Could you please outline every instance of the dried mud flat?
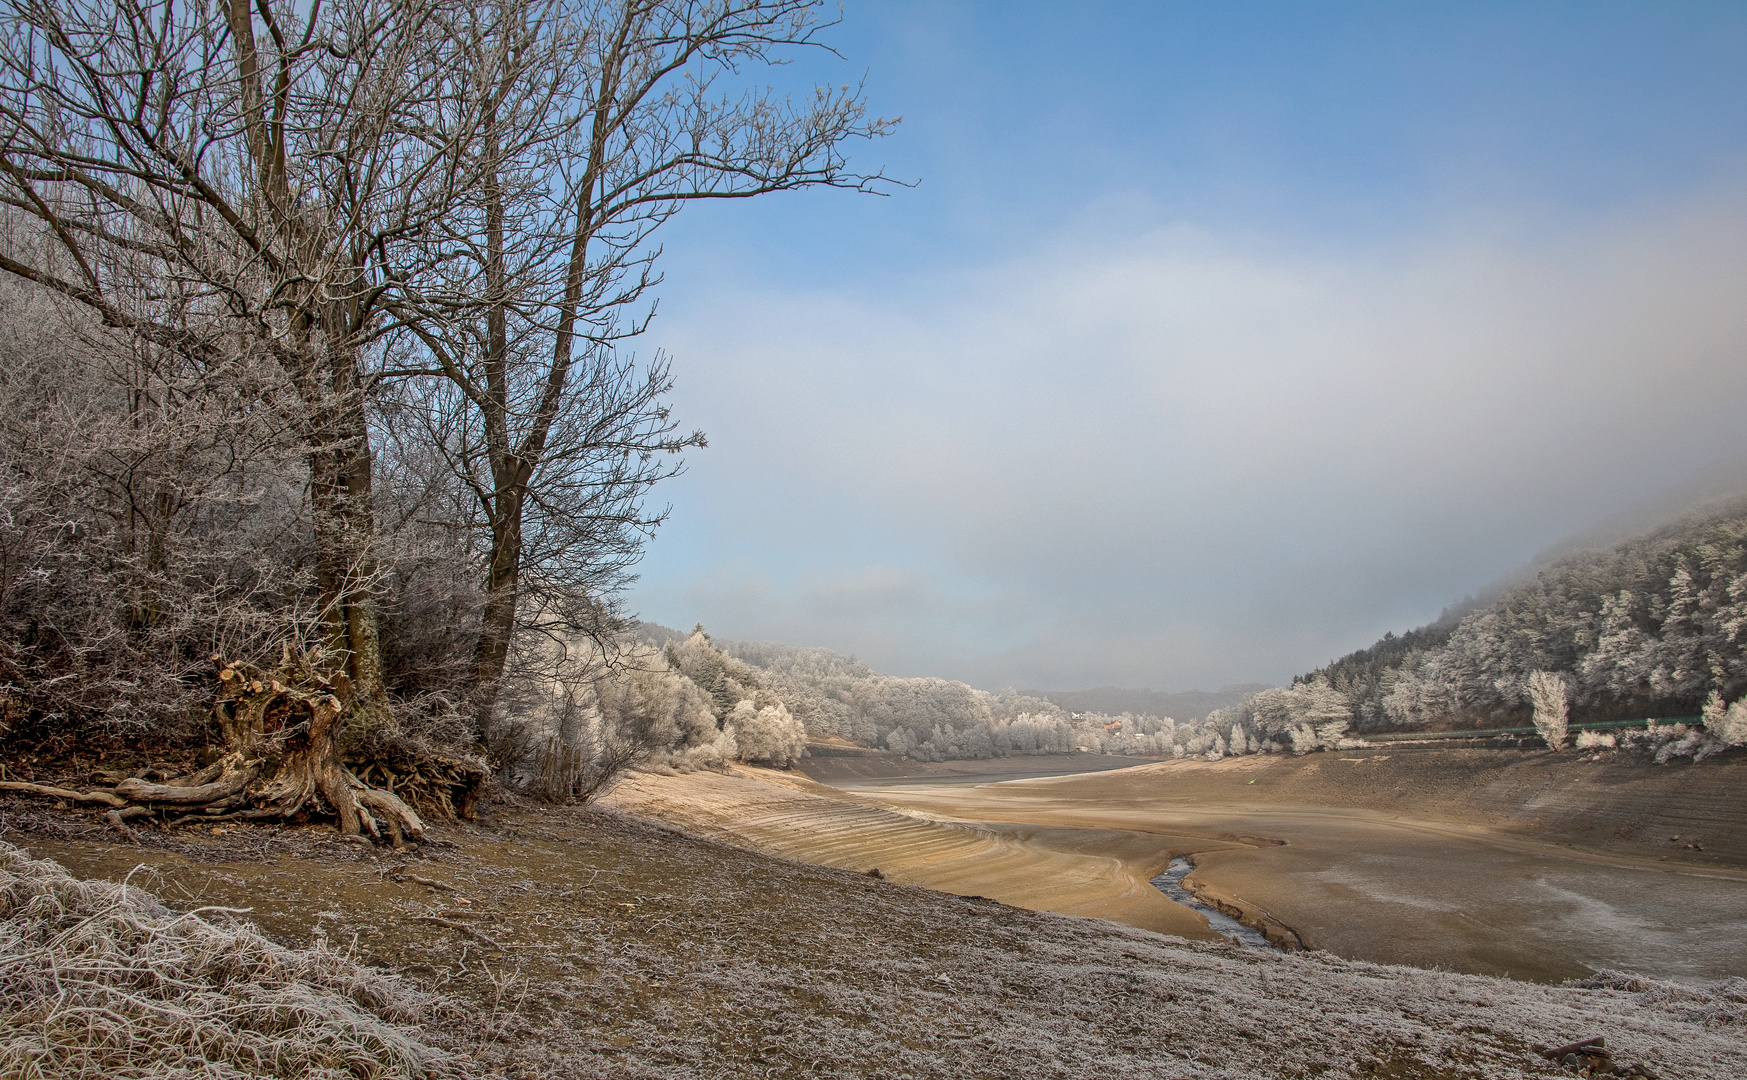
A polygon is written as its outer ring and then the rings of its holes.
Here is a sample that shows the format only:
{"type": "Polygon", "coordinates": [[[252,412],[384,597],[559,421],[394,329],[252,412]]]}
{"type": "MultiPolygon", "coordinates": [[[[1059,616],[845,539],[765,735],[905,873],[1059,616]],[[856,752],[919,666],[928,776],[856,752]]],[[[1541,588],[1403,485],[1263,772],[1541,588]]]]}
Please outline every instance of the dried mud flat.
{"type": "MultiPolygon", "coordinates": [[[[1706,761],[1659,766],[1623,756],[1520,750],[1389,749],[1138,764],[1130,769],[997,783],[890,775],[909,768],[899,761],[862,761],[842,792],[817,787],[816,828],[804,829],[797,795],[785,795],[788,826],[775,846],[764,835],[770,813],[715,814],[719,828],[788,855],[845,865],[882,859],[878,833],[863,831],[857,849],[822,841],[842,814],[828,799],[955,828],[1024,837],[1065,855],[1106,853],[1129,859],[1131,877],[1153,873],[1158,852],[1192,857],[1190,885],[1274,937],[1358,959],[1558,982],[1610,967],[1699,981],[1747,974],[1747,754],[1736,752],[1706,761]]],[[[691,822],[721,797],[722,781],[661,778],[636,803],[643,811],[691,822]],[[713,786],[708,799],[681,793],[685,783],[713,786]]],[[[1027,902],[1027,868],[985,864],[985,874],[960,873],[960,891],[981,891],[1030,906],[1078,909],[1027,902]]],[[[1074,904],[1088,911],[1098,906],[1096,875],[1083,874],[1074,904]]],[[[1100,914],[1147,926],[1113,908],[1100,914]]]]}
{"type": "Polygon", "coordinates": [[[1327,954],[1283,955],[1173,938],[1109,922],[1039,913],[761,855],[611,812],[502,806],[490,823],[436,829],[440,843],[410,858],[338,844],[326,830],[241,827],[137,847],[113,844],[89,817],[0,801],[4,838],[81,876],[133,880],[174,907],[239,906],[275,940],[301,946],[318,937],[452,999],[459,1009],[432,1019],[426,1035],[463,1055],[466,1072],[514,1077],[1309,1077],[1514,1077],[1563,1075],[1536,1057],[1531,1047],[1605,1033],[1620,1060],[1646,1060],[1664,1077],[1734,1077],[1747,1073],[1747,985],[1738,980],[1703,988],[1618,980],[1614,989],[1558,987],[1344,961],[1327,954]]]}

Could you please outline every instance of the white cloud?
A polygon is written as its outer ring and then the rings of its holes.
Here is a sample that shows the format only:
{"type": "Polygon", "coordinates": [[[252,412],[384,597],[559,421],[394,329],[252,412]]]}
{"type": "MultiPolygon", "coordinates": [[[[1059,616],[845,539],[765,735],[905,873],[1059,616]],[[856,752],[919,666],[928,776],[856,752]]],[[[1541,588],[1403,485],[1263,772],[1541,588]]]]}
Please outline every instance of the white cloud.
{"type": "Polygon", "coordinates": [[[1435,610],[1559,538],[1714,461],[1747,452],[1747,198],[1732,194],[1565,234],[1469,223],[1442,236],[1363,251],[1297,250],[1180,227],[1131,236],[1055,237],[1022,261],[857,295],[755,293],[724,286],[689,301],[656,335],[677,358],[680,414],[713,440],[674,490],[675,525],[656,543],[637,602],[653,618],[702,619],[717,632],[837,646],[887,668],[1025,685],[1112,682],[1170,687],[1289,675],[1435,610]]]}

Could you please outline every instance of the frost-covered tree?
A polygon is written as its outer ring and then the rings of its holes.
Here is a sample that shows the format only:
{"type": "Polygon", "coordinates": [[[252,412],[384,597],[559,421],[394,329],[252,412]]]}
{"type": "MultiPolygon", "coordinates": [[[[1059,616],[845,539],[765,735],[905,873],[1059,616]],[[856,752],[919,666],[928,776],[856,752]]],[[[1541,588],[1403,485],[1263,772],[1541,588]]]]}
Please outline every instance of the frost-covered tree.
{"type": "Polygon", "coordinates": [[[1568,688],[1565,679],[1557,673],[1537,670],[1531,673],[1528,680],[1528,692],[1533,705],[1533,720],[1535,728],[1550,748],[1557,750],[1563,746],[1568,732],[1568,688]]]}
{"type": "Polygon", "coordinates": [[[1483,601],[1466,601],[1431,625],[1348,655],[1298,681],[1325,680],[1351,698],[1358,729],[1516,727],[1533,719],[1528,677],[1535,671],[1565,672],[1570,714],[1575,721],[1693,717],[1714,691],[1732,701],[1747,693],[1747,503],[1685,518],[1607,549],[1578,551],[1548,563],[1531,579],[1513,584],[1483,601]]]}
{"type": "Polygon", "coordinates": [[[1296,754],[1333,745],[1341,739],[1352,716],[1351,701],[1326,679],[1316,679],[1289,687],[1262,691],[1250,697],[1243,707],[1250,715],[1260,735],[1265,739],[1290,744],[1296,754]]]}
{"type": "Polygon", "coordinates": [[[1725,706],[1721,693],[1713,691],[1704,711],[1703,720],[1707,732],[1718,742],[1725,747],[1747,746],[1747,698],[1725,706]]]}
{"type": "Polygon", "coordinates": [[[773,700],[761,707],[752,699],[744,699],[737,703],[727,719],[727,728],[734,736],[739,760],[786,768],[800,758],[806,744],[806,731],[780,701],[773,700]]]}

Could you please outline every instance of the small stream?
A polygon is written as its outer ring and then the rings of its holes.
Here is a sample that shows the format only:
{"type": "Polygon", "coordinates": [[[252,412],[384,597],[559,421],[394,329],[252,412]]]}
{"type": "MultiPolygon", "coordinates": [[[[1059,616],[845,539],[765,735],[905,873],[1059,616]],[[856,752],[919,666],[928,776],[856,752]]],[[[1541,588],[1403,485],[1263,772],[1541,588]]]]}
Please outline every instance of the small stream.
{"type": "Polygon", "coordinates": [[[1199,901],[1183,884],[1183,879],[1194,870],[1186,857],[1176,857],[1163,873],[1151,879],[1151,884],[1173,900],[1191,907],[1205,916],[1214,931],[1242,945],[1271,949],[1275,948],[1260,932],[1199,901]]]}

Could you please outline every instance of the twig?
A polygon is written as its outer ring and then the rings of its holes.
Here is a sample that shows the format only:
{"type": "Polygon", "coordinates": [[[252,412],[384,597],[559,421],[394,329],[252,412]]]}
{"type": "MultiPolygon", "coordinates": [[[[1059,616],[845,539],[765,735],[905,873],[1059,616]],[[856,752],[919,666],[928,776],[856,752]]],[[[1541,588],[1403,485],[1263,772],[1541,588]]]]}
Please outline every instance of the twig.
{"type": "Polygon", "coordinates": [[[458,891],[455,887],[447,883],[413,874],[404,868],[390,869],[384,872],[385,876],[408,881],[442,891],[452,893],[458,891]]]}
{"type": "Polygon", "coordinates": [[[415,921],[422,921],[457,930],[478,941],[500,951],[505,951],[504,946],[494,939],[470,926],[437,916],[425,915],[413,916],[415,921]]]}

